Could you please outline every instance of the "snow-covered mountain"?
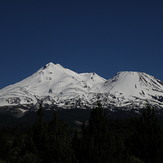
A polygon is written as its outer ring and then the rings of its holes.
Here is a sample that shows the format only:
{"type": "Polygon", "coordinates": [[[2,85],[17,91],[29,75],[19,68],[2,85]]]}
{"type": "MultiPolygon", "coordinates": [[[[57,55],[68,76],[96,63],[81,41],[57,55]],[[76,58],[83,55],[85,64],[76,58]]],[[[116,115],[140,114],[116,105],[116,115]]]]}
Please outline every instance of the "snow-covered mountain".
{"type": "Polygon", "coordinates": [[[4,88],[0,90],[0,107],[11,107],[9,108],[15,107],[19,108],[23,112],[24,107],[26,110],[33,105],[37,104],[38,101],[41,100],[46,104],[50,106],[55,105],[62,108],[74,108],[79,107],[81,108],[94,107],[97,101],[101,101],[102,105],[105,107],[113,107],[140,108],[144,106],[148,103],[161,108],[163,107],[163,83],[159,80],[147,74],[138,72],[132,72],[128,71],[116,73],[118,74],[112,78],[108,80],[101,77],[95,73],[77,73],[65,68],[58,64],[49,63],[35,73],[31,76],[17,83],[4,88]]]}
{"type": "Polygon", "coordinates": [[[140,72],[136,72],[126,71],[124,72],[120,72],[115,76],[111,79],[108,80],[105,84],[104,88],[106,92],[110,94],[111,97],[114,97],[109,101],[114,101],[114,105],[119,107],[128,106],[138,107],[141,108],[148,104],[154,105],[155,106],[159,108],[163,108],[163,83],[159,80],[145,73],[140,72]]]}

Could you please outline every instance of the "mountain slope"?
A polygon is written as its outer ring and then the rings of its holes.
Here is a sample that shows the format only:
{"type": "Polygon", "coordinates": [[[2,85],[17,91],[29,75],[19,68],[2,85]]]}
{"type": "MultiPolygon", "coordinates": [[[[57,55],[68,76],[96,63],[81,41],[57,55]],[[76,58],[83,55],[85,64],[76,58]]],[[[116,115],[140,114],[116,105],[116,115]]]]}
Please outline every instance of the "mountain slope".
{"type": "Polygon", "coordinates": [[[134,72],[124,71],[126,72],[122,72],[116,73],[118,74],[111,79],[110,79],[106,82],[105,83],[104,91],[107,92],[114,97],[114,99],[110,101],[114,101],[115,98],[115,102],[121,107],[129,105],[129,106],[134,105],[136,105],[140,107],[146,105],[147,103],[163,107],[163,83],[159,80],[145,73],[138,72],[134,72]]]}
{"type": "Polygon", "coordinates": [[[67,100],[80,98],[84,96],[85,97],[90,93],[95,93],[99,91],[101,86],[106,80],[94,73],[85,73],[79,74],[72,71],[68,69],[63,68],[61,65],[57,64],[49,63],[35,73],[31,76],[13,85],[11,85],[0,90],[0,105],[2,106],[11,105],[15,105],[22,104],[20,105],[31,104],[36,104],[38,99],[41,99],[46,97],[50,97],[51,101],[55,102],[57,105],[58,101],[60,104],[67,100]]]}
{"type": "Polygon", "coordinates": [[[163,107],[163,83],[159,80],[147,74],[138,72],[129,72],[131,71],[120,72],[115,76],[111,79],[107,80],[101,77],[95,73],[77,73],[65,68],[58,64],[49,63],[35,73],[29,77],[17,83],[4,88],[0,90],[0,107],[10,107],[15,106],[19,108],[22,112],[24,107],[28,109],[31,105],[35,105],[39,100],[43,100],[45,104],[52,105],[56,105],[63,108],[73,108],[78,107],[82,108],[93,107],[97,100],[100,100],[104,107],[120,107],[137,108],[144,107],[148,103],[158,107],[163,107]]]}

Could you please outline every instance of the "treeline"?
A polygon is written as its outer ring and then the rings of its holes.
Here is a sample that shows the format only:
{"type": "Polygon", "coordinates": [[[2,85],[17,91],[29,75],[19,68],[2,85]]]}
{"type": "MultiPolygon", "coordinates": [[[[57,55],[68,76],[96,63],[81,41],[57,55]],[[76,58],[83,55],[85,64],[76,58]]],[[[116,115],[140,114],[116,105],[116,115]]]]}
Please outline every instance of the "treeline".
{"type": "Polygon", "coordinates": [[[38,112],[37,120],[34,125],[28,126],[6,127],[0,127],[0,163],[163,163],[163,135],[156,117],[154,109],[147,107],[143,113],[143,114],[136,118],[125,120],[109,120],[105,112],[99,104],[98,107],[92,110],[89,120],[89,123],[85,124],[83,123],[82,127],[77,129],[69,127],[66,123],[58,119],[56,111],[54,114],[53,120],[47,122],[43,120],[43,110],[41,106],[38,112]]]}

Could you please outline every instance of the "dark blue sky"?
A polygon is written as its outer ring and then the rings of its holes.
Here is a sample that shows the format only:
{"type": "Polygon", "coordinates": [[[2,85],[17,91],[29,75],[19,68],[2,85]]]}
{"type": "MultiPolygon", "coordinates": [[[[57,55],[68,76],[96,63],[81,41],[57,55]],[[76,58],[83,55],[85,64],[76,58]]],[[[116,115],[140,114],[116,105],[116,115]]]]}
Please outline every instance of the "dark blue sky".
{"type": "Polygon", "coordinates": [[[158,78],[163,81],[163,1],[153,0],[111,1],[97,0],[45,0],[31,0],[10,1],[6,0],[0,2],[0,88],[19,81],[33,73],[48,62],[60,63],[62,65],[77,72],[95,72],[107,79],[112,77],[117,71],[138,71],[145,72],[158,78]]]}

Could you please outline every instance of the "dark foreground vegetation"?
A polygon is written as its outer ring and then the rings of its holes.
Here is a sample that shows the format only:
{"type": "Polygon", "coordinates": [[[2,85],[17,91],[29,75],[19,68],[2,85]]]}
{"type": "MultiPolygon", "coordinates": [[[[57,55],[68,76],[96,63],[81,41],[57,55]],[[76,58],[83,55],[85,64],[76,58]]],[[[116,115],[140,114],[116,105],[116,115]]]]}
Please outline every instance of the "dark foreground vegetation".
{"type": "Polygon", "coordinates": [[[0,127],[0,163],[163,163],[163,135],[158,121],[155,115],[154,109],[147,107],[140,117],[124,120],[109,120],[106,113],[99,104],[99,106],[91,111],[89,119],[89,123],[84,124],[79,128],[74,128],[70,127],[63,121],[59,119],[56,112],[54,112],[53,119],[49,121],[44,121],[43,116],[43,111],[42,107],[38,110],[36,122],[33,124],[13,127],[0,127]]]}

